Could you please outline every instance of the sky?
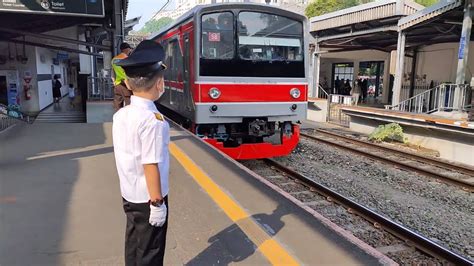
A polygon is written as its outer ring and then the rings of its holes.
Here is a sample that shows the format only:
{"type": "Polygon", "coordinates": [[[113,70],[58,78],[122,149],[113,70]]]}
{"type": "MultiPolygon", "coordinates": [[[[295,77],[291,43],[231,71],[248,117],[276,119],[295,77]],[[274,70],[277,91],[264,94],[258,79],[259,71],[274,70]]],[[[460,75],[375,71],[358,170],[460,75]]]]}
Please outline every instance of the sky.
{"type": "MultiPolygon", "coordinates": [[[[136,31],[142,28],[147,21],[168,1],[165,0],[129,0],[129,4],[128,8],[127,19],[131,19],[132,18],[141,16],[140,23],[134,27],[135,32],[136,31]]],[[[170,5],[169,3],[168,7],[174,6],[173,5],[174,0],[170,0],[170,5]]]]}

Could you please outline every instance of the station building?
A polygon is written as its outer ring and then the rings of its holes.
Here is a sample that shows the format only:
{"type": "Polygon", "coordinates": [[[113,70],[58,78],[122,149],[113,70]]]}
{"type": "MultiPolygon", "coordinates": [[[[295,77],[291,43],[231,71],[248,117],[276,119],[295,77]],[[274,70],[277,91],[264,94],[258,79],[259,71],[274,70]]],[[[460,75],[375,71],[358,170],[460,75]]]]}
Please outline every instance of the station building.
{"type": "Polygon", "coordinates": [[[53,79],[56,74],[63,85],[61,89],[63,97],[67,92],[67,87],[69,83],[86,95],[89,81],[101,75],[110,75],[107,71],[97,71],[103,68],[110,69],[109,63],[113,54],[117,53],[119,44],[123,41],[123,36],[137,21],[131,24],[124,22],[129,1],[123,0],[109,1],[95,0],[67,1],[63,0],[29,1],[12,0],[0,2],[0,22],[2,26],[0,30],[0,104],[34,116],[53,103],[52,90],[53,79]]]}
{"type": "Polygon", "coordinates": [[[335,123],[364,134],[369,134],[378,126],[394,122],[401,125],[410,143],[438,151],[441,157],[446,159],[474,165],[474,127],[472,107],[472,88],[474,84],[474,58],[471,51],[474,46],[472,35],[472,18],[474,14],[473,2],[469,0],[444,0],[425,8],[410,0],[381,0],[311,18],[310,23],[311,35],[316,38],[313,56],[313,69],[314,83],[319,86],[312,86],[311,99],[308,116],[312,120],[335,123]],[[342,91],[336,87],[337,80],[347,81],[351,88],[358,86],[359,90],[342,91]],[[357,85],[366,80],[367,97],[360,97],[362,88],[357,85]]]}
{"type": "MultiPolygon", "coordinates": [[[[443,84],[451,84],[467,91],[465,84],[470,85],[473,76],[471,69],[474,69],[474,58],[467,53],[474,44],[469,39],[471,28],[467,20],[472,21],[472,9],[470,1],[459,0],[441,1],[434,5],[426,8],[410,0],[381,0],[311,18],[311,33],[317,39],[315,57],[316,65],[315,78],[326,92],[335,94],[335,82],[338,77],[345,80],[349,79],[353,88],[358,78],[368,78],[372,97],[366,104],[382,108],[386,105],[395,106],[412,97],[443,84]]],[[[320,95],[318,86],[314,86],[314,96],[320,95]]]]}

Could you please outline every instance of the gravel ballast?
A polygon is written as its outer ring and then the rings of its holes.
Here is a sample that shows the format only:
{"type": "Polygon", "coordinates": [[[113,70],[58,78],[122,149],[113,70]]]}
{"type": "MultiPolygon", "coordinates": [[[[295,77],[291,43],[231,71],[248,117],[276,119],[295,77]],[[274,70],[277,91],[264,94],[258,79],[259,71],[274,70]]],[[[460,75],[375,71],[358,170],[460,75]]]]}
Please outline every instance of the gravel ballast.
{"type": "Polygon", "coordinates": [[[474,197],[470,193],[453,186],[435,182],[431,179],[414,173],[401,170],[337,148],[302,138],[298,146],[291,155],[277,159],[277,161],[296,170],[301,173],[374,210],[416,231],[438,243],[472,260],[474,259],[474,242],[473,238],[474,218],[474,197]]]}

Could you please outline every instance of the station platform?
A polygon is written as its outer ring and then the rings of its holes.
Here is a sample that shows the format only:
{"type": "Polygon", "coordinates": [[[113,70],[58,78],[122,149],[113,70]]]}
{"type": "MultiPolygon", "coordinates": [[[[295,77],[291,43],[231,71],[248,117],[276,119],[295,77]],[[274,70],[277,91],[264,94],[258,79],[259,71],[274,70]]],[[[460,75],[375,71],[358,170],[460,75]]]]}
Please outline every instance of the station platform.
{"type": "Polygon", "coordinates": [[[354,106],[341,107],[342,112],[350,116],[350,129],[356,132],[366,134],[370,134],[374,129],[380,125],[394,122],[401,125],[408,140],[411,144],[418,145],[422,147],[435,150],[439,152],[441,158],[470,165],[474,165],[474,122],[469,122],[464,119],[455,119],[447,117],[429,114],[417,114],[397,111],[366,107],[354,106]]]}
{"type": "MultiPolygon", "coordinates": [[[[123,265],[125,218],[122,208],[118,179],[115,167],[111,134],[111,123],[81,124],[40,124],[18,125],[1,133],[0,176],[0,265],[123,265]]],[[[171,134],[171,166],[169,204],[170,216],[165,265],[226,265],[232,263],[243,265],[295,264],[318,265],[366,265],[395,264],[394,262],[313,211],[308,211],[301,203],[193,136],[179,128],[173,127],[171,134]]]]}

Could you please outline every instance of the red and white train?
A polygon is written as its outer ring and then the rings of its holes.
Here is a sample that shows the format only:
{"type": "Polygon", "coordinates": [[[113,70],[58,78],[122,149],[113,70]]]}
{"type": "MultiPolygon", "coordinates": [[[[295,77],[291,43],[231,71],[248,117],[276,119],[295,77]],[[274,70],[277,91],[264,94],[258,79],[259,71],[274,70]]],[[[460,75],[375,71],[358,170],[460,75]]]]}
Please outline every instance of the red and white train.
{"type": "Polygon", "coordinates": [[[249,159],[266,158],[287,155],[295,148],[299,140],[299,127],[296,122],[306,119],[307,103],[307,70],[308,59],[305,53],[309,45],[305,42],[306,18],[298,14],[270,6],[246,3],[218,4],[196,7],[180,18],[172,25],[152,38],[163,45],[167,54],[166,62],[168,69],[165,74],[165,94],[159,99],[159,105],[179,115],[180,122],[193,132],[234,159],[249,159]]]}

